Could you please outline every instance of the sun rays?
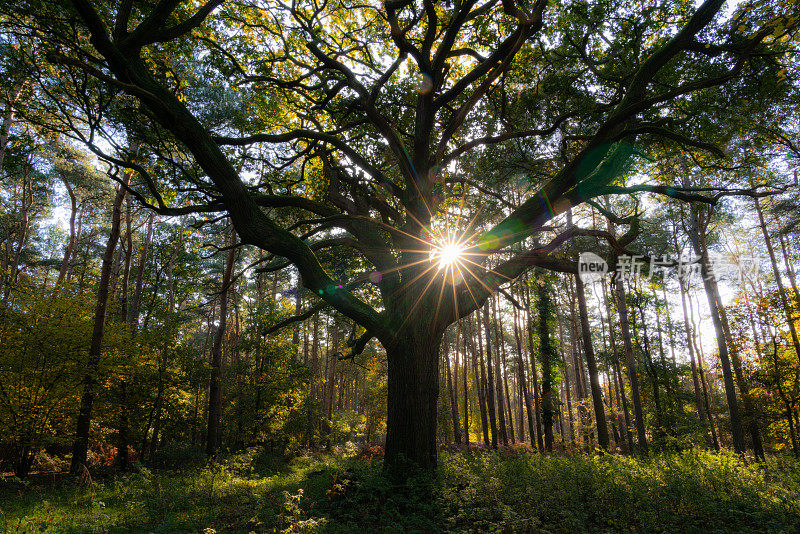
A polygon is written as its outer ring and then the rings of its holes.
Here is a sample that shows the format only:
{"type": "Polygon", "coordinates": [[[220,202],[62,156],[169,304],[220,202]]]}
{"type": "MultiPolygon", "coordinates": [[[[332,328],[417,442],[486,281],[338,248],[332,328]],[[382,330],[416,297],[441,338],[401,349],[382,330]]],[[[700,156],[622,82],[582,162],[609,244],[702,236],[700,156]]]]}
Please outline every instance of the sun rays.
{"type": "Polygon", "coordinates": [[[433,222],[423,230],[422,235],[416,236],[401,232],[415,241],[421,248],[407,249],[403,251],[421,255],[428,260],[418,260],[396,267],[397,272],[416,266],[417,271],[412,278],[403,282],[395,291],[401,293],[414,289],[413,303],[407,310],[405,319],[400,328],[416,313],[425,313],[416,309],[427,296],[437,295],[435,310],[429,309],[431,322],[438,321],[444,303],[450,301],[451,310],[447,314],[457,318],[460,299],[467,298],[478,304],[473,285],[479,286],[491,294],[495,289],[496,281],[487,284],[486,277],[491,274],[493,278],[506,278],[486,265],[487,256],[497,252],[484,250],[481,244],[485,239],[486,232],[475,227],[480,211],[464,224],[465,220],[458,216],[460,223],[447,216],[433,222]],[[451,298],[444,298],[449,293],[451,298]],[[422,285],[416,285],[422,280],[422,285]]]}
{"type": "Polygon", "coordinates": [[[455,238],[450,238],[443,242],[433,242],[430,254],[430,260],[437,262],[439,270],[446,270],[458,267],[462,260],[462,256],[466,250],[465,244],[459,243],[455,238]]]}

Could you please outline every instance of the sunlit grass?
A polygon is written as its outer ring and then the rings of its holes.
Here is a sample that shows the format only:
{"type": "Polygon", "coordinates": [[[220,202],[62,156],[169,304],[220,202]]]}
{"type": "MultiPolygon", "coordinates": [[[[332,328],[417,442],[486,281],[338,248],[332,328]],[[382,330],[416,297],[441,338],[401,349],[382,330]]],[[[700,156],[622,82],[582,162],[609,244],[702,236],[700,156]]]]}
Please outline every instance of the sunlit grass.
{"type": "Polygon", "coordinates": [[[398,486],[382,477],[380,461],[328,456],[302,457],[284,461],[253,450],[216,463],[182,471],[152,472],[143,468],[132,474],[97,481],[89,487],[71,483],[24,486],[12,481],[0,482],[0,532],[213,532],[370,532],[377,531],[620,532],[800,532],[800,467],[796,461],[770,459],[765,465],[745,464],[736,455],[693,451],[657,455],[645,460],[620,456],[549,456],[512,452],[442,452],[436,477],[418,477],[398,486]]]}

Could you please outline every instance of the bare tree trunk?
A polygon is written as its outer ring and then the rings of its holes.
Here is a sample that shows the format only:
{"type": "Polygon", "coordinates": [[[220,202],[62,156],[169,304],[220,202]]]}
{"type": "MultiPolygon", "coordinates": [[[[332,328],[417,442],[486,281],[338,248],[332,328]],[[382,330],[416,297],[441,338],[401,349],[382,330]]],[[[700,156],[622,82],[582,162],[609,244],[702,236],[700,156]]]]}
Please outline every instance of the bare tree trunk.
{"type": "MultiPolygon", "coordinates": [[[[485,394],[486,388],[486,381],[482,357],[482,345],[479,353],[476,349],[475,339],[476,335],[473,329],[473,322],[468,316],[467,320],[468,330],[468,336],[472,353],[475,381],[479,406],[482,432],[485,446],[488,448],[490,444],[489,427],[487,417],[487,410],[485,394]]],[[[481,344],[479,326],[477,336],[479,345],[481,344]]]]}
{"type": "Polygon", "coordinates": [[[68,193],[70,200],[69,240],[65,250],[56,285],[60,286],[64,283],[76,245],[76,238],[75,223],[77,212],[77,199],[75,194],[64,173],[59,173],[68,193]]]}
{"type": "Polygon", "coordinates": [[[464,427],[464,441],[465,445],[469,446],[470,442],[469,417],[469,403],[467,377],[468,373],[467,354],[467,341],[464,335],[461,319],[457,323],[458,332],[457,339],[462,338],[462,344],[461,358],[462,364],[462,374],[463,384],[462,384],[464,408],[464,427]]]}
{"type": "Polygon", "coordinates": [[[755,196],[754,201],[765,243],[770,259],[771,265],[781,301],[790,332],[793,344],[798,361],[800,361],[800,342],[795,323],[792,316],[792,308],[787,297],[786,292],[778,266],[776,256],[763,214],[759,199],[755,196]]]}
{"type": "MultiPolygon", "coordinates": [[[[563,324],[561,319],[557,319],[558,325],[560,345],[562,349],[560,352],[560,358],[563,365],[563,370],[562,374],[564,381],[564,387],[562,388],[566,402],[567,416],[566,418],[569,432],[570,441],[574,444],[576,440],[576,436],[575,425],[573,416],[572,401],[571,393],[572,389],[569,371],[568,359],[566,356],[566,352],[562,347],[566,347],[563,324]]],[[[562,420],[562,428],[561,430],[562,442],[565,435],[563,429],[563,417],[562,420]]]]}
{"type": "Polygon", "coordinates": [[[504,445],[508,445],[509,442],[514,443],[513,416],[513,412],[511,411],[507,379],[505,351],[505,344],[501,332],[497,310],[497,299],[492,299],[492,323],[495,334],[496,346],[496,360],[495,360],[497,376],[498,398],[498,406],[500,414],[501,428],[501,436],[505,433],[504,445]],[[504,415],[507,409],[507,419],[504,415]]]}
{"type": "Polygon", "coordinates": [[[536,440],[536,431],[532,407],[525,372],[525,366],[523,358],[523,350],[518,320],[518,314],[515,307],[513,315],[513,323],[516,346],[517,363],[519,376],[519,381],[527,419],[530,440],[532,449],[536,449],[537,445],[536,440]]]}
{"type": "MultiPolygon", "coordinates": [[[[618,399],[622,402],[626,442],[627,442],[629,451],[633,451],[634,448],[630,417],[627,399],[625,392],[623,379],[619,361],[619,356],[616,341],[616,336],[614,328],[613,313],[611,302],[608,297],[608,292],[604,283],[603,288],[603,296],[604,302],[607,312],[607,317],[609,324],[609,343],[613,359],[613,373],[616,378],[616,386],[618,399]]],[[[613,285],[609,288],[613,291],[613,285]]]]}
{"type": "Polygon", "coordinates": [[[701,240],[700,226],[696,211],[691,209],[691,225],[688,233],[695,252],[700,257],[701,265],[701,272],[707,299],[715,329],[720,359],[722,366],[724,383],[730,416],[734,449],[740,454],[745,454],[745,444],[732,370],[730,358],[720,315],[718,293],[713,283],[713,277],[708,268],[708,254],[701,240]]]}
{"type": "Polygon", "coordinates": [[[588,370],[598,435],[598,443],[603,450],[608,450],[609,444],[609,439],[601,389],[600,385],[596,360],[591,337],[591,332],[589,324],[584,285],[581,279],[576,275],[576,292],[578,301],[585,356],[587,361],[588,370]]]}
{"type": "MultiPolygon", "coordinates": [[[[663,419],[663,411],[660,398],[660,390],[658,382],[658,375],[653,363],[647,324],[643,306],[634,304],[639,309],[641,320],[641,328],[644,338],[643,340],[644,346],[642,351],[646,359],[646,370],[649,377],[653,391],[653,398],[655,407],[656,423],[656,437],[659,441],[663,438],[665,429],[663,419]]],[[[638,345],[638,331],[635,310],[632,315],[633,319],[633,323],[634,339],[636,339],[638,345]]]]}
{"type": "MultiPolygon", "coordinates": [[[[701,423],[706,431],[708,431],[708,426],[713,424],[710,418],[710,414],[706,412],[703,402],[703,394],[701,388],[697,367],[693,343],[692,341],[693,333],[689,322],[686,304],[686,298],[684,285],[682,280],[679,280],[684,321],[684,325],[687,335],[687,345],[690,359],[693,387],[695,395],[695,404],[701,423]]],[[[719,446],[716,440],[712,440],[712,445],[717,451],[719,446]]],[[[709,440],[709,436],[706,432],[706,439],[709,440]]]]}
{"type": "Polygon", "coordinates": [[[569,277],[569,285],[568,289],[570,308],[570,335],[572,342],[572,361],[573,365],[576,400],[580,422],[580,431],[584,448],[590,447],[590,436],[591,416],[588,411],[587,405],[588,399],[586,392],[586,385],[583,376],[583,366],[581,362],[579,345],[580,336],[578,328],[578,314],[576,311],[576,297],[572,282],[572,277],[569,277]]]}
{"type": "Polygon", "coordinates": [[[446,367],[446,375],[451,412],[451,416],[453,427],[454,440],[456,444],[461,444],[460,425],[458,418],[458,404],[455,390],[454,390],[449,358],[449,344],[446,335],[443,344],[443,351],[442,349],[444,364],[446,367]]]}
{"type": "Polygon", "coordinates": [[[172,343],[172,316],[174,312],[175,293],[174,270],[174,264],[179,252],[183,246],[183,234],[181,233],[176,249],[171,256],[167,267],[168,297],[161,351],[161,357],[159,361],[157,384],[157,393],[154,405],[155,411],[154,418],[153,435],[150,444],[149,456],[152,460],[157,450],[161,433],[162,413],[165,390],[166,386],[165,381],[168,361],[172,343]]]}
{"type": "MultiPolygon", "coordinates": [[[[675,401],[664,348],[662,328],[660,317],[658,299],[654,287],[652,293],[654,305],[654,312],[656,320],[656,331],[658,336],[659,350],[659,362],[661,366],[662,376],[666,394],[666,403],[669,410],[669,414],[670,418],[667,423],[669,430],[674,428],[675,416],[675,401]]],[[[668,310],[668,303],[665,302],[663,308],[668,310]]]]}
{"type": "Polygon", "coordinates": [[[690,325],[692,329],[692,333],[690,341],[692,343],[697,360],[698,371],[703,394],[704,404],[708,418],[713,442],[715,450],[719,450],[720,446],[715,427],[713,413],[711,408],[709,387],[705,374],[704,356],[701,341],[695,337],[694,333],[697,333],[697,338],[701,337],[699,331],[695,324],[693,307],[691,299],[687,291],[687,301],[690,317],[690,325]]]}
{"type": "MultiPolygon", "coordinates": [[[[129,443],[129,413],[127,389],[127,378],[123,376],[119,386],[119,393],[120,415],[118,433],[118,448],[117,463],[122,471],[127,470],[129,465],[128,447],[129,443]]],[[[130,197],[126,197],[126,240],[125,259],[122,286],[122,301],[120,309],[120,320],[126,323],[129,319],[128,288],[132,258],[132,236],[131,203],[130,197]]],[[[133,341],[133,334],[128,345],[128,356],[131,360],[134,350],[133,341]]],[[[62,270],[66,274],[66,266],[62,264],[62,270]]]]}
{"type": "MultiPolygon", "coordinates": [[[[85,374],[81,384],[83,390],[73,445],[70,473],[74,475],[79,475],[84,471],[87,458],[90,428],[93,404],[95,399],[102,345],[106,321],[106,313],[111,272],[114,254],[120,234],[122,204],[126,194],[126,189],[120,185],[115,196],[112,211],[112,225],[102,261],[100,278],[96,300],[93,328],[85,374]]],[[[126,184],[130,177],[130,173],[125,173],[126,184]]]]}
{"type": "MultiPolygon", "coordinates": [[[[541,399],[538,375],[536,364],[534,345],[534,328],[533,319],[531,314],[532,306],[530,295],[530,290],[528,286],[526,276],[525,292],[524,292],[527,322],[528,352],[531,370],[531,375],[534,391],[534,415],[536,426],[536,447],[540,453],[544,451],[543,435],[540,416],[541,412],[540,399],[541,399]]],[[[559,321],[559,330],[561,329],[559,321]]]]}
{"type": "Polygon", "coordinates": [[[641,453],[645,455],[648,454],[648,446],[644,423],[636,364],[633,352],[633,348],[628,320],[627,300],[623,279],[616,279],[616,285],[617,303],[620,319],[620,323],[625,354],[625,358],[631,390],[634,413],[635,424],[637,432],[638,446],[641,453]]]}
{"type": "Polygon", "coordinates": [[[221,376],[222,354],[222,345],[227,329],[228,292],[230,288],[236,253],[236,232],[231,224],[229,248],[219,296],[220,321],[214,338],[214,342],[212,347],[207,429],[206,440],[206,454],[212,456],[216,453],[221,441],[220,427],[222,411],[222,384],[221,376]]]}
{"type": "MultiPolygon", "coordinates": [[[[298,322],[295,327],[293,331],[292,338],[292,343],[294,347],[295,353],[296,357],[299,350],[300,340],[300,332],[301,324],[302,323],[298,322]]],[[[302,308],[301,287],[296,288],[295,299],[295,315],[300,315],[302,312],[302,308]]]]}
{"type": "Polygon", "coordinates": [[[387,348],[388,358],[387,428],[384,470],[391,475],[403,475],[404,467],[400,459],[411,461],[421,469],[433,469],[437,464],[436,451],[437,401],[439,390],[439,352],[443,331],[432,327],[428,321],[420,321],[398,332],[395,342],[387,348]]]}
{"type": "Polygon", "coordinates": [[[483,319],[486,345],[487,369],[487,404],[492,434],[492,448],[497,450],[498,444],[498,429],[495,410],[495,382],[491,356],[492,356],[489,326],[489,318],[488,314],[489,302],[487,300],[483,307],[483,319]]]}

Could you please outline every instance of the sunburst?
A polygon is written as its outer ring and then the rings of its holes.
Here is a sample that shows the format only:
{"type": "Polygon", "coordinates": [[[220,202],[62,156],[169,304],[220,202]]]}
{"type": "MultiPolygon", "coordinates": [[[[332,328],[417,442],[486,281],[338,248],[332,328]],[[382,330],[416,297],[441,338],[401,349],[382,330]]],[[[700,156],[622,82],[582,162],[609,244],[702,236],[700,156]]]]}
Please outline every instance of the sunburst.
{"type": "Polygon", "coordinates": [[[438,266],[439,270],[454,270],[459,266],[467,249],[466,245],[451,236],[445,240],[432,243],[430,254],[430,260],[433,262],[438,262],[438,266]]]}

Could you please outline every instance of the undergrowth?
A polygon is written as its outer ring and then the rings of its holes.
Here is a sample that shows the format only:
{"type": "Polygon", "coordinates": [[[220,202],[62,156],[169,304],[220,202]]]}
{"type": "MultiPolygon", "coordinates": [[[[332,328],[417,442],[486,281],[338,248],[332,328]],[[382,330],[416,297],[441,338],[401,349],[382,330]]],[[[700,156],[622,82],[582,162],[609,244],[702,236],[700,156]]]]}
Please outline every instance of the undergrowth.
{"type": "Polygon", "coordinates": [[[441,452],[438,473],[410,478],[401,484],[382,477],[380,461],[341,456],[303,456],[284,460],[253,449],[223,460],[179,470],[154,471],[138,465],[135,472],[99,480],[31,482],[8,479],[0,481],[0,529],[6,532],[205,532],[478,532],[800,532],[800,465],[792,460],[771,458],[764,464],[745,464],[736,455],[695,451],[657,455],[645,460],[620,456],[566,456],[503,452],[441,452]]]}

